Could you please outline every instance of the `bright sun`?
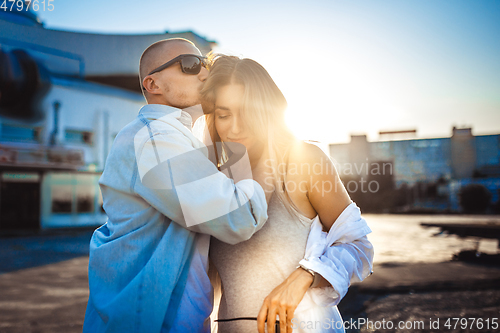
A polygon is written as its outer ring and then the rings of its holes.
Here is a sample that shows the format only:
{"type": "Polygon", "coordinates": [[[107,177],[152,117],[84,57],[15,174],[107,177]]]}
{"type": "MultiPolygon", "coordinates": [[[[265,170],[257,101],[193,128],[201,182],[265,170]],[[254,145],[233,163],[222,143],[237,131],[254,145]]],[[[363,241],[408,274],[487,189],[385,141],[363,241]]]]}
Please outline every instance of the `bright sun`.
{"type": "Polygon", "coordinates": [[[288,126],[299,139],[320,141],[324,143],[341,142],[348,142],[351,134],[368,134],[372,139],[376,137],[379,130],[384,128],[397,127],[402,113],[398,107],[394,97],[388,94],[388,85],[381,82],[376,83],[376,79],[361,70],[351,71],[345,68],[341,71],[336,71],[335,79],[327,78],[308,73],[302,78],[295,78],[295,82],[315,82],[315,84],[304,85],[290,84],[284,82],[282,90],[286,97],[289,104],[286,115],[286,121],[288,126]]]}

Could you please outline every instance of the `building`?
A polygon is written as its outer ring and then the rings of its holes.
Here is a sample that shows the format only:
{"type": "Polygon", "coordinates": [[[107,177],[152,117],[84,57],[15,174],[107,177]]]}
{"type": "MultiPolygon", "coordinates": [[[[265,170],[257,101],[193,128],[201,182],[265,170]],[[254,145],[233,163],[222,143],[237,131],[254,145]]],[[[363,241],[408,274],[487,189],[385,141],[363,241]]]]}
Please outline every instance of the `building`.
{"type": "Polygon", "coordinates": [[[33,11],[8,12],[0,11],[0,231],[16,229],[41,229],[57,227],[96,226],[105,222],[106,216],[103,211],[98,181],[114,138],[120,129],[132,120],[145,101],[140,91],[138,76],[138,63],[143,50],[153,42],[166,38],[183,37],[192,41],[204,52],[210,51],[214,43],[190,31],[185,32],[143,35],[113,35],[81,33],[45,29],[33,11]]]}
{"type": "MultiPolygon", "coordinates": [[[[399,198],[392,198],[393,205],[409,208],[420,208],[456,212],[460,211],[458,195],[461,188],[471,183],[482,184],[491,192],[493,202],[498,202],[500,186],[500,134],[492,135],[481,135],[473,136],[471,128],[457,128],[453,127],[452,136],[448,138],[410,139],[397,139],[372,142],[368,142],[365,135],[351,136],[351,142],[347,144],[333,144],[329,146],[330,155],[333,159],[342,178],[353,182],[350,189],[347,183],[347,188],[352,192],[360,191],[359,181],[363,180],[369,184],[372,180],[371,189],[374,190],[384,182],[389,190],[395,192],[402,189],[409,189],[401,192],[399,198]]],[[[372,191],[379,192],[370,199],[374,202],[374,197],[380,196],[380,191],[372,191]]]]}

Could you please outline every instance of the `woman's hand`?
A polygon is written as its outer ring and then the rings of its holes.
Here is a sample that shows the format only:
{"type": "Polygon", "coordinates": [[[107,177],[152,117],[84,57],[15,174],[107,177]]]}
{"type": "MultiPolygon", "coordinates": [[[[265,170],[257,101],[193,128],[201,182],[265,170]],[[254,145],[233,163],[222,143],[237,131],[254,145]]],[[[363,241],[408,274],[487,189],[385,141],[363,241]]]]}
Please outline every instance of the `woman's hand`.
{"type": "Polygon", "coordinates": [[[265,299],[257,318],[258,332],[265,333],[265,322],[267,318],[267,333],[275,333],[275,327],[276,315],[279,315],[280,333],[292,333],[292,325],[291,320],[293,319],[295,310],[313,281],[313,276],[308,272],[300,268],[298,268],[282,283],[273,290],[265,299]]]}

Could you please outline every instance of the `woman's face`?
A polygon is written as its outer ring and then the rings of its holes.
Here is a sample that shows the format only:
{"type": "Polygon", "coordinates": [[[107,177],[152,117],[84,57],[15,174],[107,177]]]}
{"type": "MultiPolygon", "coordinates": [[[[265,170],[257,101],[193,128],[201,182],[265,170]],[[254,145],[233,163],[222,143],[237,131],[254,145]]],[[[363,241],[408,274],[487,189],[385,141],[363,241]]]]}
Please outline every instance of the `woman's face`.
{"type": "Polygon", "coordinates": [[[240,115],[244,93],[244,86],[237,84],[229,84],[218,89],[216,94],[215,109],[215,127],[222,141],[227,142],[236,142],[244,145],[248,152],[250,159],[260,156],[263,145],[249,129],[240,115]]]}

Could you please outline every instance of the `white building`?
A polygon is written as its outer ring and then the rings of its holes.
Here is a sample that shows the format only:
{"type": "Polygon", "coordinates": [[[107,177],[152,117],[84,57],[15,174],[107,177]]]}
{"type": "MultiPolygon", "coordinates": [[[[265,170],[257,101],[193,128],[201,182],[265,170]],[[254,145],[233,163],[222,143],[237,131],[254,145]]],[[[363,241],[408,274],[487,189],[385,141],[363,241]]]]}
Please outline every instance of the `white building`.
{"type": "Polygon", "coordinates": [[[183,37],[195,42],[202,52],[208,52],[214,44],[191,32],[144,35],[103,35],[51,30],[45,29],[32,12],[0,12],[0,231],[19,229],[42,229],[56,227],[96,226],[105,222],[106,216],[103,211],[98,181],[114,138],[120,129],[132,120],[145,101],[140,91],[138,76],[138,63],[143,50],[153,42],[166,38],[183,37]]]}

